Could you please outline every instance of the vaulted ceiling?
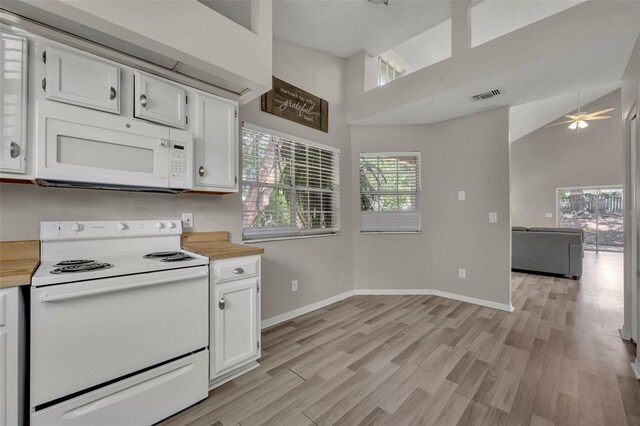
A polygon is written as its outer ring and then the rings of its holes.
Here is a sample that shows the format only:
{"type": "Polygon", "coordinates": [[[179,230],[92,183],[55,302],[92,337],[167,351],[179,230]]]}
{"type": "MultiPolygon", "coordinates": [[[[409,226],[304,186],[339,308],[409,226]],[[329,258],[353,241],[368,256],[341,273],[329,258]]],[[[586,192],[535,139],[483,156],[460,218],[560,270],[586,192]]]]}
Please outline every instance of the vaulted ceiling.
{"type": "Polygon", "coordinates": [[[377,55],[409,39],[450,18],[451,14],[449,1],[422,0],[391,0],[388,7],[375,5],[365,0],[275,0],[273,6],[274,23],[273,28],[274,38],[280,39],[345,58],[352,56],[363,49],[372,55],[377,55]]]}

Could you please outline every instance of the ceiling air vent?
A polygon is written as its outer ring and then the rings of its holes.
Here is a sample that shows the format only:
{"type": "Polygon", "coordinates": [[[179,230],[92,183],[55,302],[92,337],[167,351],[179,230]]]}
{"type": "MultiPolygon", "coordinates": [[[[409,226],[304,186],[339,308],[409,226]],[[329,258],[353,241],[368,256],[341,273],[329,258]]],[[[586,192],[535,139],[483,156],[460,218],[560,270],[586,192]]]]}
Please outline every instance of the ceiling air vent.
{"type": "Polygon", "coordinates": [[[479,101],[484,100],[500,95],[504,92],[502,88],[499,88],[486,92],[474,95],[470,98],[474,101],[479,101]]]}

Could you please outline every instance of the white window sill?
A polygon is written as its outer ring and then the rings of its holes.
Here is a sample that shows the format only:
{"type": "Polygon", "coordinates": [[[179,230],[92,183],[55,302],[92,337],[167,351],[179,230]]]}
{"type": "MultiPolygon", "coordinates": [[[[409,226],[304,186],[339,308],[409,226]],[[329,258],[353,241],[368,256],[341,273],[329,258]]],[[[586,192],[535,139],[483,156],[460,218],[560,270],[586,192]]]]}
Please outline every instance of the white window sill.
{"type": "Polygon", "coordinates": [[[285,241],[289,240],[308,239],[330,237],[340,236],[343,234],[339,233],[314,234],[312,235],[304,235],[281,237],[270,237],[249,239],[241,241],[244,244],[248,244],[270,242],[285,241]]]}
{"type": "Polygon", "coordinates": [[[422,233],[421,229],[420,231],[360,231],[360,234],[365,235],[378,235],[397,234],[420,234],[422,233]]]}

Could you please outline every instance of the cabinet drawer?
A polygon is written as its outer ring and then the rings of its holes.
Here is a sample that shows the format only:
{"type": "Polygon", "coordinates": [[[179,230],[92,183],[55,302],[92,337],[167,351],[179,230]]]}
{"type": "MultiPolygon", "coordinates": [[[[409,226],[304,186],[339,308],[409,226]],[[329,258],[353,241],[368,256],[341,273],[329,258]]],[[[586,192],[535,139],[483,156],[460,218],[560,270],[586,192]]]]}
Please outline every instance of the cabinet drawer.
{"type": "Polygon", "coordinates": [[[213,262],[213,279],[214,283],[218,283],[247,278],[258,276],[260,271],[260,258],[257,256],[253,256],[249,257],[243,257],[217,261],[213,262]]]}
{"type": "Polygon", "coordinates": [[[45,425],[77,426],[90,425],[94,426],[129,425],[148,425],[153,424],[207,397],[207,368],[209,353],[205,350],[192,355],[144,372],[71,399],[35,412],[31,418],[31,426],[45,425]]]}

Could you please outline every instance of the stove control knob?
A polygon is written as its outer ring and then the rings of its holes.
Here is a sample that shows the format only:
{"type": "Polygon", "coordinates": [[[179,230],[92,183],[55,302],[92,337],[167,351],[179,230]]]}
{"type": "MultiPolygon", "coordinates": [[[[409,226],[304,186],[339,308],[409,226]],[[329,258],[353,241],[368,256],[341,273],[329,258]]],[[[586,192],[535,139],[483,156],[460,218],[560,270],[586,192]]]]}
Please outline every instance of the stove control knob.
{"type": "Polygon", "coordinates": [[[116,225],[117,230],[122,231],[128,229],[128,225],[125,223],[121,222],[116,225]]]}
{"type": "Polygon", "coordinates": [[[79,232],[83,230],[84,228],[84,226],[79,223],[76,222],[71,225],[71,230],[75,232],[79,232]]]}
{"type": "Polygon", "coordinates": [[[171,222],[168,222],[166,225],[168,229],[174,229],[176,227],[175,223],[171,222]]]}
{"type": "Polygon", "coordinates": [[[159,230],[163,228],[165,226],[160,222],[156,222],[158,223],[155,223],[154,227],[159,230]]]}

